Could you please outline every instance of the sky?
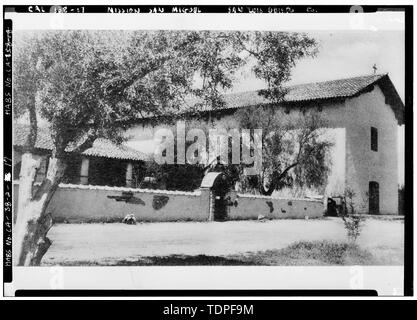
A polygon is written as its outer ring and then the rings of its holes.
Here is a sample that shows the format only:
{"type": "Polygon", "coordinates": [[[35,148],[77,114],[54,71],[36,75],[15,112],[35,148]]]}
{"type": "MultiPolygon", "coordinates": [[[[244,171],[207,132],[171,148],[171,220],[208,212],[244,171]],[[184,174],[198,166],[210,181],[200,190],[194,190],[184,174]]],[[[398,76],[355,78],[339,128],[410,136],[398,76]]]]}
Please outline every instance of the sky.
{"type": "MultiPolygon", "coordinates": [[[[293,70],[292,79],[288,84],[297,84],[338,79],[364,75],[373,73],[372,65],[376,64],[377,68],[377,73],[388,73],[396,88],[401,98],[404,100],[404,76],[405,64],[404,31],[394,31],[380,30],[378,31],[344,31],[306,32],[307,34],[316,39],[319,45],[319,52],[315,58],[306,58],[299,61],[293,70]]],[[[248,91],[263,88],[265,83],[257,79],[246,70],[243,75],[244,79],[240,80],[235,86],[233,90],[235,92],[248,91]]]]}

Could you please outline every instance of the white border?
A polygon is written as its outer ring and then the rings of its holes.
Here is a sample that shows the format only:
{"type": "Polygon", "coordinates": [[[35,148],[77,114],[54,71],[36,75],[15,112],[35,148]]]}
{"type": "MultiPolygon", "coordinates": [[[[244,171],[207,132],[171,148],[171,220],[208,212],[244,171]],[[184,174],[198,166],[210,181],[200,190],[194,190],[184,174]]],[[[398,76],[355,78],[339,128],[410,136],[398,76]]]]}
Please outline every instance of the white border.
{"type": "MultiPolygon", "coordinates": [[[[293,287],[291,281],[295,281],[304,288],[308,285],[311,288],[319,288],[324,286],[317,283],[318,279],[327,279],[331,282],[332,286],[337,286],[342,284],[341,279],[345,279],[346,275],[356,268],[364,270],[367,279],[372,279],[376,281],[376,285],[383,286],[395,284],[400,284],[402,275],[401,267],[283,267],[279,267],[280,270],[287,268],[287,277],[279,284],[293,287]]],[[[60,270],[64,272],[64,283],[77,284],[70,279],[74,276],[78,277],[76,281],[80,281],[80,274],[88,273],[88,277],[82,277],[85,285],[102,284],[104,279],[107,281],[114,277],[109,277],[110,273],[115,277],[116,285],[120,285],[126,279],[137,279],[135,273],[138,271],[143,274],[147,272],[143,267],[136,271],[134,267],[113,268],[103,267],[93,267],[93,269],[86,267],[79,268],[73,267],[57,267],[41,268],[17,268],[13,271],[17,277],[20,273],[34,285],[41,287],[50,286],[53,278],[54,270],[60,270]]],[[[188,281],[206,281],[206,279],[219,279],[215,274],[219,271],[226,272],[220,267],[195,267],[203,271],[201,278],[193,278],[191,270],[180,267],[170,267],[171,270],[177,270],[187,276],[188,281]],[[218,271],[212,273],[211,269],[203,270],[205,268],[211,268],[218,271]],[[212,276],[205,278],[208,274],[212,276]]],[[[223,5],[224,1],[219,0],[205,1],[176,0],[168,1],[163,1],[153,0],[154,5],[181,5],[185,4],[200,5],[208,4],[217,5],[223,5]]],[[[363,5],[400,5],[395,1],[368,1],[360,3],[363,5]]],[[[261,268],[269,268],[267,267],[253,267],[258,269],[251,271],[248,277],[244,279],[250,279],[252,284],[258,276],[262,278],[261,268]]],[[[347,5],[346,1],[338,0],[324,0],[319,3],[321,5],[347,5]]],[[[227,4],[244,5],[254,5],[255,1],[235,0],[229,0],[227,4]]],[[[288,4],[290,1],[264,1],[255,5],[273,5],[288,4]]],[[[141,5],[140,1],[123,1],[122,3],[118,2],[112,5],[141,5]]],[[[261,299],[289,299],[284,297],[278,298],[274,297],[270,298],[266,297],[251,297],[250,299],[256,300],[261,299]]],[[[191,298],[197,300],[205,299],[208,297],[175,297],[179,300],[191,298]]],[[[290,5],[306,5],[305,1],[293,0],[290,5]]],[[[235,267],[227,267],[226,271],[232,271],[227,275],[233,279],[233,277],[235,267]]],[[[87,2],[90,5],[100,5],[104,2],[95,0],[87,2]]],[[[15,286],[8,286],[9,290],[17,289],[22,282],[14,282],[15,286]]],[[[86,1],[73,1],[71,5],[85,5],[86,1]]],[[[13,2],[13,5],[27,4],[27,1],[18,0],[13,2]]],[[[413,5],[413,0],[406,0],[399,3],[406,5],[413,5]]],[[[267,279],[267,283],[273,283],[278,280],[275,276],[267,279]]],[[[61,4],[63,1],[51,0],[47,4],[61,4]]],[[[30,2],[34,5],[43,3],[46,1],[35,1],[30,2]]],[[[216,297],[216,299],[233,299],[233,297],[216,297]]],[[[0,129],[0,138],[3,142],[3,131],[0,129]]],[[[155,269],[160,267],[150,267],[151,272],[155,269]]],[[[141,299],[145,300],[153,298],[142,297],[141,299]]],[[[149,3],[145,1],[142,1],[144,6],[149,3]]],[[[243,300],[248,298],[242,297],[236,298],[243,300]]],[[[308,298],[301,297],[297,299],[303,300],[308,298]]],[[[0,280],[2,281],[2,272],[0,272],[0,280]]],[[[324,299],[320,297],[313,298],[314,299],[324,299]]],[[[415,195],[417,198],[417,190],[415,190],[415,195]]],[[[152,279],[152,274],[147,275],[152,279]]],[[[383,291],[390,295],[389,291],[383,291]]],[[[158,299],[164,299],[164,297],[158,297],[158,299]]],[[[283,288],[279,286],[274,289],[283,288]]],[[[3,113],[0,116],[2,121],[3,113]]],[[[2,167],[0,171],[3,175],[2,167]]]]}
{"type": "Polygon", "coordinates": [[[162,14],[146,13],[127,13],[123,14],[105,13],[87,13],[83,14],[73,13],[68,14],[50,13],[6,13],[5,17],[13,20],[13,30],[63,30],[78,29],[107,30],[111,29],[128,30],[225,30],[294,31],[328,31],[330,25],[332,30],[357,31],[367,30],[371,31],[386,30],[404,30],[404,12],[384,12],[353,14],[345,13],[326,13],[322,14],[310,13],[281,14],[265,13],[260,14],[222,13],[208,13],[188,14],[166,13],[162,14]]]}
{"type": "Polygon", "coordinates": [[[282,266],[278,267],[262,266],[237,267],[223,266],[164,267],[69,267],[53,266],[51,267],[14,267],[13,273],[14,281],[5,294],[13,294],[16,289],[84,289],[171,290],[177,289],[188,290],[266,290],[289,289],[368,289],[377,290],[380,296],[398,296],[403,294],[403,266],[381,266],[377,267],[359,266],[344,266],[296,267],[282,266]]]}

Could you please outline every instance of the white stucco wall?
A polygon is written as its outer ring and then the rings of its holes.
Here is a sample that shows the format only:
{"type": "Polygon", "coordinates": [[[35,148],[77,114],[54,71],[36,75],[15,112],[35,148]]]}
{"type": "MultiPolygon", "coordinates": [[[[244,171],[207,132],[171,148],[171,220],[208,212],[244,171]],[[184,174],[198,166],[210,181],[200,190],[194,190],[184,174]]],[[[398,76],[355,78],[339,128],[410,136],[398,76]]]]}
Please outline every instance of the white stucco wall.
{"type": "MultiPolygon", "coordinates": [[[[192,192],[187,192],[160,190],[134,189],[119,187],[115,187],[84,185],[60,184],[60,185],[48,206],[47,211],[52,214],[54,221],[59,222],[65,221],[72,222],[112,222],[116,221],[120,222],[128,214],[132,214],[136,217],[137,221],[159,222],[164,221],[207,221],[209,217],[208,205],[209,201],[209,193],[200,191],[192,192]],[[108,197],[122,196],[124,192],[132,192],[133,198],[129,201],[119,201],[108,197]]],[[[18,190],[19,186],[17,182],[14,185],[14,203],[18,202],[18,190]]]]}
{"type": "Polygon", "coordinates": [[[398,214],[398,150],[397,146],[398,128],[394,113],[389,105],[385,104],[385,99],[383,94],[379,87],[375,86],[374,90],[351,99],[347,99],[345,103],[346,107],[346,148],[347,152],[346,165],[346,184],[356,192],[356,202],[361,206],[360,210],[364,212],[368,211],[368,197],[369,181],[375,181],[379,183],[380,214],[398,214]],[[371,151],[371,127],[377,128],[378,134],[378,151],[371,151]]]}
{"type": "MultiPolygon", "coordinates": [[[[398,146],[397,142],[398,130],[398,125],[391,107],[385,103],[385,98],[379,87],[375,86],[374,90],[349,99],[343,102],[336,102],[329,104],[322,104],[319,110],[326,123],[323,137],[333,142],[329,157],[331,163],[327,186],[323,192],[325,196],[334,196],[343,194],[346,187],[351,188],[356,193],[355,204],[358,211],[368,212],[368,197],[369,181],[375,181],[379,183],[380,193],[380,214],[398,214],[398,146]],[[378,152],[372,151],[370,147],[370,126],[378,128],[378,152]]],[[[201,122],[210,123],[213,127],[229,129],[236,127],[236,120],[233,115],[225,115],[219,119],[213,116],[210,121],[204,120],[196,121],[189,126],[199,128],[201,122]]],[[[155,131],[164,126],[155,127],[138,125],[127,131],[133,141],[152,139],[155,131]]],[[[286,190],[282,190],[273,194],[277,197],[289,197],[294,196],[301,197],[318,192],[313,190],[286,190]]],[[[288,115],[282,108],[276,108],[276,112],[285,120],[294,120],[302,115],[300,109],[292,109],[288,115]]]]}
{"type": "MultiPolygon", "coordinates": [[[[346,148],[345,141],[346,131],[344,127],[345,124],[343,119],[340,115],[345,113],[345,107],[343,103],[335,103],[323,106],[320,113],[326,124],[326,128],[322,131],[322,138],[334,143],[328,155],[328,160],[330,164],[330,173],[328,177],[328,182],[325,191],[286,189],[274,192],[273,196],[286,198],[297,197],[302,197],[319,194],[329,196],[343,194],[345,186],[346,160],[346,148]]],[[[143,147],[149,148],[148,151],[152,149],[152,142],[146,143],[146,141],[152,140],[156,131],[162,128],[170,128],[175,135],[176,129],[175,125],[171,126],[159,125],[153,127],[149,125],[143,126],[139,124],[128,130],[127,133],[131,140],[130,146],[135,148],[135,140],[140,151],[143,151],[143,147]]],[[[232,115],[225,115],[219,119],[211,116],[210,120],[193,120],[186,125],[187,128],[200,128],[203,126],[209,126],[213,128],[222,128],[227,130],[238,127],[236,118],[232,115]]],[[[298,109],[292,109],[288,114],[281,108],[276,108],[276,112],[283,121],[295,121],[304,114],[298,109]]]]}
{"type": "MultiPolygon", "coordinates": [[[[136,189],[129,188],[85,185],[60,184],[47,209],[52,215],[55,222],[120,222],[128,214],[133,214],[138,221],[160,222],[173,221],[207,221],[211,220],[210,209],[211,196],[209,188],[203,188],[194,192],[189,192],[158,190],[136,189]],[[122,196],[124,192],[131,192],[133,197],[128,201],[112,198],[122,196]]],[[[315,218],[323,216],[324,210],[322,201],[306,199],[273,199],[269,197],[246,195],[238,195],[231,191],[231,202],[227,209],[227,220],[257,219],[260,213],[267,218],[274,219],[288,218],[293,219],[315,218]]],[[[18,195],[19,183],[14,182],[13,199],[15,205],[18,201],[18,195]]],[[[14,214],[16,214],[16,206],[13,204],[14,214]]]]}
{"type": "Polygon", "coordinates": [[[239,193],[235,199],[235,205],[229,207],[228,212],[228,218],[232,220],[257,219],[259,215],[263,215],[266,219],[294,219],[319,218],[324,215],[324,206],[323,202],[319,200],[301,199],[276,199],[271,197],[240,194],[239,193]]]}
{"type": "Polygon", "coordinates": [[[330,168],[327,185],[325,189],[325,196],[335,196],[340,195],[344,193],[346,178],[346,128],[328,128],[325,132],[323,138],[333,143],[329,154],[330,168]]]}

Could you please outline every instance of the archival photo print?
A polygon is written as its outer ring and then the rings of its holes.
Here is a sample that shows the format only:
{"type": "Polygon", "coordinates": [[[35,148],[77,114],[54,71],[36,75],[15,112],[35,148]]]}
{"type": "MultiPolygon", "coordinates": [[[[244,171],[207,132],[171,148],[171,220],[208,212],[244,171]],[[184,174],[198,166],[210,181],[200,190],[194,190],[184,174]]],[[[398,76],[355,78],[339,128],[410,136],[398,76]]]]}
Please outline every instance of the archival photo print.
{"type": "Polygon", "coordinates": [[[13,265],[28,267],[109,267],[260,266],[290,267],[404,266],[404,218],[407,213],[404,205],[405,41],[405,29],[329,28],[319,30],[309,29],[250,28],[243,25],[239,28],[167,28],[151,29],[92,28],[21,29],[13,31],[13,153],[12,162],[13,202],[13,265]]]}

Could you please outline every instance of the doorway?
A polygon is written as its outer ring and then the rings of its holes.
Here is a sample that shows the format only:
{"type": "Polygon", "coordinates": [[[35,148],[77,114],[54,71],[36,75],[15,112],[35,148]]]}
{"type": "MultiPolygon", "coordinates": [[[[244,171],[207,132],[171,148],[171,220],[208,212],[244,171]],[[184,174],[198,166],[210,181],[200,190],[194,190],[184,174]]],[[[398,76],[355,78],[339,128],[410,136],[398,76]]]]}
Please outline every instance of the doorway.
{"type": "Polygon", "coordinates": [[[229,192],[231,187],[229,183],[225,174],[221,172],[208,172],[204,177],[201,184],[200,188],[205,189],[209,189],[210,194],[209,201],[209,221],[223,221],[227,220],[228,216],[229,200],[229,192]]]}
{"type": "Polygon", "coordinates": [[[377,182],[373,181],[372,181],[370,182],[369,183],[369,214],[378,214],[380,213],[379,208],[379,185],[377,182]]]}
{"type": "Polygon", "coordinates": [[[227,183],[225,175],[220,175],[215,181],[212,188],[213,206],[213,217],[214,221],[225,221],[227,218],[228,209],[226,197],[229,192],[229,187],[227,183]]]}

